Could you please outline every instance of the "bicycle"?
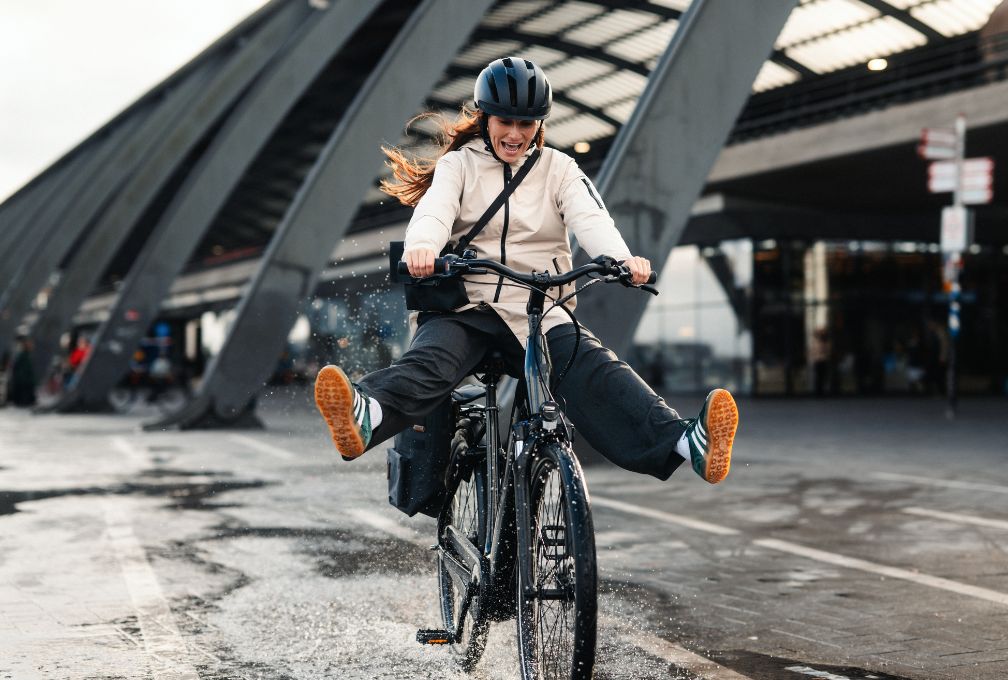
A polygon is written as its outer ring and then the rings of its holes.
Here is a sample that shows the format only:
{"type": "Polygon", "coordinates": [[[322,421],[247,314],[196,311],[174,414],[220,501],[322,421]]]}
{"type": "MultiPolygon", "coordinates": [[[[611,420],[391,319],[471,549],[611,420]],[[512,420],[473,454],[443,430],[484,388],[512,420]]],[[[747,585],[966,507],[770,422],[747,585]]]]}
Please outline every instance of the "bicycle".
{"type": "MultiPolygon", "coordinates": [[[[472,373],[485,386],[466,385],[453,391],[454,439],[446,480],[447,495],[438,518],[437,571],[443,629],[418,630],[418,643],[450,646],[464,671],[472,670],[482,656],[491,622],[516,618],[520,669],[524,680],[591,678],[595,660],[597,599],[596,555],[590,502],[584,476],[572,446],[574,430],[551,394],[552,371],[541,326],[548,289],[572,283],[583,276],[596,275],[594,281],[552,302],[567,313],[579,330],[575,316],[563,303],[598,280],[633,286],[629,270],[610,258],[599,258],[566,274],[520,273],[495,261],[476,259],[470,250],[460,258],[451,254],[436,261],[434,270],[454,275],[495,273],[529,289],[529,341],[526,348],[523,389],[516,394],[504,447],[498,422],[497,385],[505,372],[500,353],[491,353],[472,373]]],[[[557,381],[562,380],[577,354],[578,343],[557,381]]],[[[649,285],[640,288],[657,295],[649,285]]],[[[400,262],[400,273],[408,273],[400,262]]]]}

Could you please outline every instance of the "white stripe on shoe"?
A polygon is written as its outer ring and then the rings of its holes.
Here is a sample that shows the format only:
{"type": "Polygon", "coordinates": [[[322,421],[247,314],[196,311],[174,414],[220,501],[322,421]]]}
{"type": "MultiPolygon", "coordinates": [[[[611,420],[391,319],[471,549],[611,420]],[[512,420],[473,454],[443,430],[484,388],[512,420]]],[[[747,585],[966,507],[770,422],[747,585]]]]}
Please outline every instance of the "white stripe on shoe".
{"type": "Polygon", "coordinates": [[[706,450],[706,443],[701,443],[698,437],[696,430],[694,430],[691,434],[692,439],[694,444],[696,445],[699,450],[704,451],[706,450]]]}

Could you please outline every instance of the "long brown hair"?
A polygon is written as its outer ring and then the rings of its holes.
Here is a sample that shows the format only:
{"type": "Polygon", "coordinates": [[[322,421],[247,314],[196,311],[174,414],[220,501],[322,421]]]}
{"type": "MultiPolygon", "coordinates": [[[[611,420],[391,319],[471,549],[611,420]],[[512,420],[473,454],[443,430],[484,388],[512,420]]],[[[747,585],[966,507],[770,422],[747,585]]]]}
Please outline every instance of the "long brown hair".
{"type": "MultiPolygon", "coordinates": [[[[382,179],[379,186],[382,191],[396,198],[404,205],[415,206],[431,185],[437,160],[446,153],[459,149],[468,142],[482,135],[482,119],[486,114],[468,104],[463,106],[455,120],[451,121],[442,114],[435,112],[422,113],[409,121],[406,126],[407,132],[413,124],[419,121],[431,119],[437,122],[439,129],[435,138],[441,148],[436,158],[431,159],[414,155],[408,156],[399,148],[382,146],[381,148],[387,159],[385,163],[392,171],[395,181],[382,179]]],[[[540,125],[534,141],[539,148],[544,145],[544,125],[540,125]]]]}

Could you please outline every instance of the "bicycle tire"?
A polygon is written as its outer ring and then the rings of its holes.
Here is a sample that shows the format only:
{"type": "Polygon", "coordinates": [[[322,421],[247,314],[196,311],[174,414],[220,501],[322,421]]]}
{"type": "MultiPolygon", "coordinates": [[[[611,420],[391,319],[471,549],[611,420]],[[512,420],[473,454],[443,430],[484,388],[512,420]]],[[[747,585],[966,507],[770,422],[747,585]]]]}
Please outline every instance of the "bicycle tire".
{"type": "Polygon", "coordinates": [[[531,575],[534,594],[527,595],[521,568],[517,569],[517,619],[520,666],[524,680],[579,680],[591,678],[595,659],[597,623],[597,572],[593,524],[582,469],[568,445],[549,443],[538,449],[529,468],[526,483],[529,494],[531,575]]]}
{"type": "Polygon", "coordinates": [[[120,414],[127,413],[132,409],[137,400],[138,396],[135,388],[117,386],[112,388],[109,393],[107,398],[110,405],[115,412],[120,414]]]}
{"type": "MultiPolygon", "coordinates": [[[[470,540],[482,554],[486,533],[486,469],[479,463],[468,474],[459,476],[454,488],[449,491],[449,497],[439,519],[439,533],[442,550],[449,550],[443,537],[446,526],[452,525],[470,540]]],[[[449,646],[459,666],[466,672],[471,671],[482,657],[489,628],[489,622],[481,605],[485,592],[485,584],[481,583],[474,599],[468,609],[460,640],[449,646]]],[[[446,566],[444,553],[439,550],[437,569],[441,611],[445,630],[454,631],[457,626],[456,615],[463,603],[464,593],[459,591],[446,566]]]]}

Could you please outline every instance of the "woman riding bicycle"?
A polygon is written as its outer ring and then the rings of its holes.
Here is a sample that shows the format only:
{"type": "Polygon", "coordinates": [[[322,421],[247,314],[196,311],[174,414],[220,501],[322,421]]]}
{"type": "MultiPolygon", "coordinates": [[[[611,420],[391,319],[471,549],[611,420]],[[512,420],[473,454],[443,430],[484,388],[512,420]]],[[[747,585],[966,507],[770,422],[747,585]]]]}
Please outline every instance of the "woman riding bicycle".
{"type": "MultiPolygon", "coordinates": [[[[607,255],[625,263],[637,285],[647,282],[652,272],[649,260],[631,254],[592,183],[568,155],[544,145],[544,120],[549,116],[553,94],[543,71],[529,60],[511,57],[492,61],[478,76],[474,90],[475,109],[464,107],[454,123],[442,122],[446,140],[438,161],[412,161],[395,149],[384,149],[397,182],[383,182],[382,189],[415,209],[406,231],[403,260],[414,278],[433,275],[435,258],[448,243],[457,244],[514,178],[521,182],[468,245],[480,258],[496,260],[516,270],[563,273],[573,268],[568,229],[591,257],[607,255]]],[[[390,366],[367,375],[354,385],[338,366],[325,366],[316,378],[315,401],[328,425],[338,452],[348,461],[414,423],[420,423],[492,349],[501,352],[513,375],[521,376],[527,333],[527,291],[495,275],[467,276],[464,288],[470,302],[451,312],[420,312],[410,349],[390,366]]],[[[563,310],[553,308],[542,321],[552,365],[564,366],[577,346],[576,358],[555,391],[570,419],[590,445],[618,466],[666,480],[685,459],[709,483],[719,483],[728,473],[738,413],[730,392],[718,388],[708,395],[697,419],[682,419],[639,376],[584,328],[578,333],[563,310]]]]}

